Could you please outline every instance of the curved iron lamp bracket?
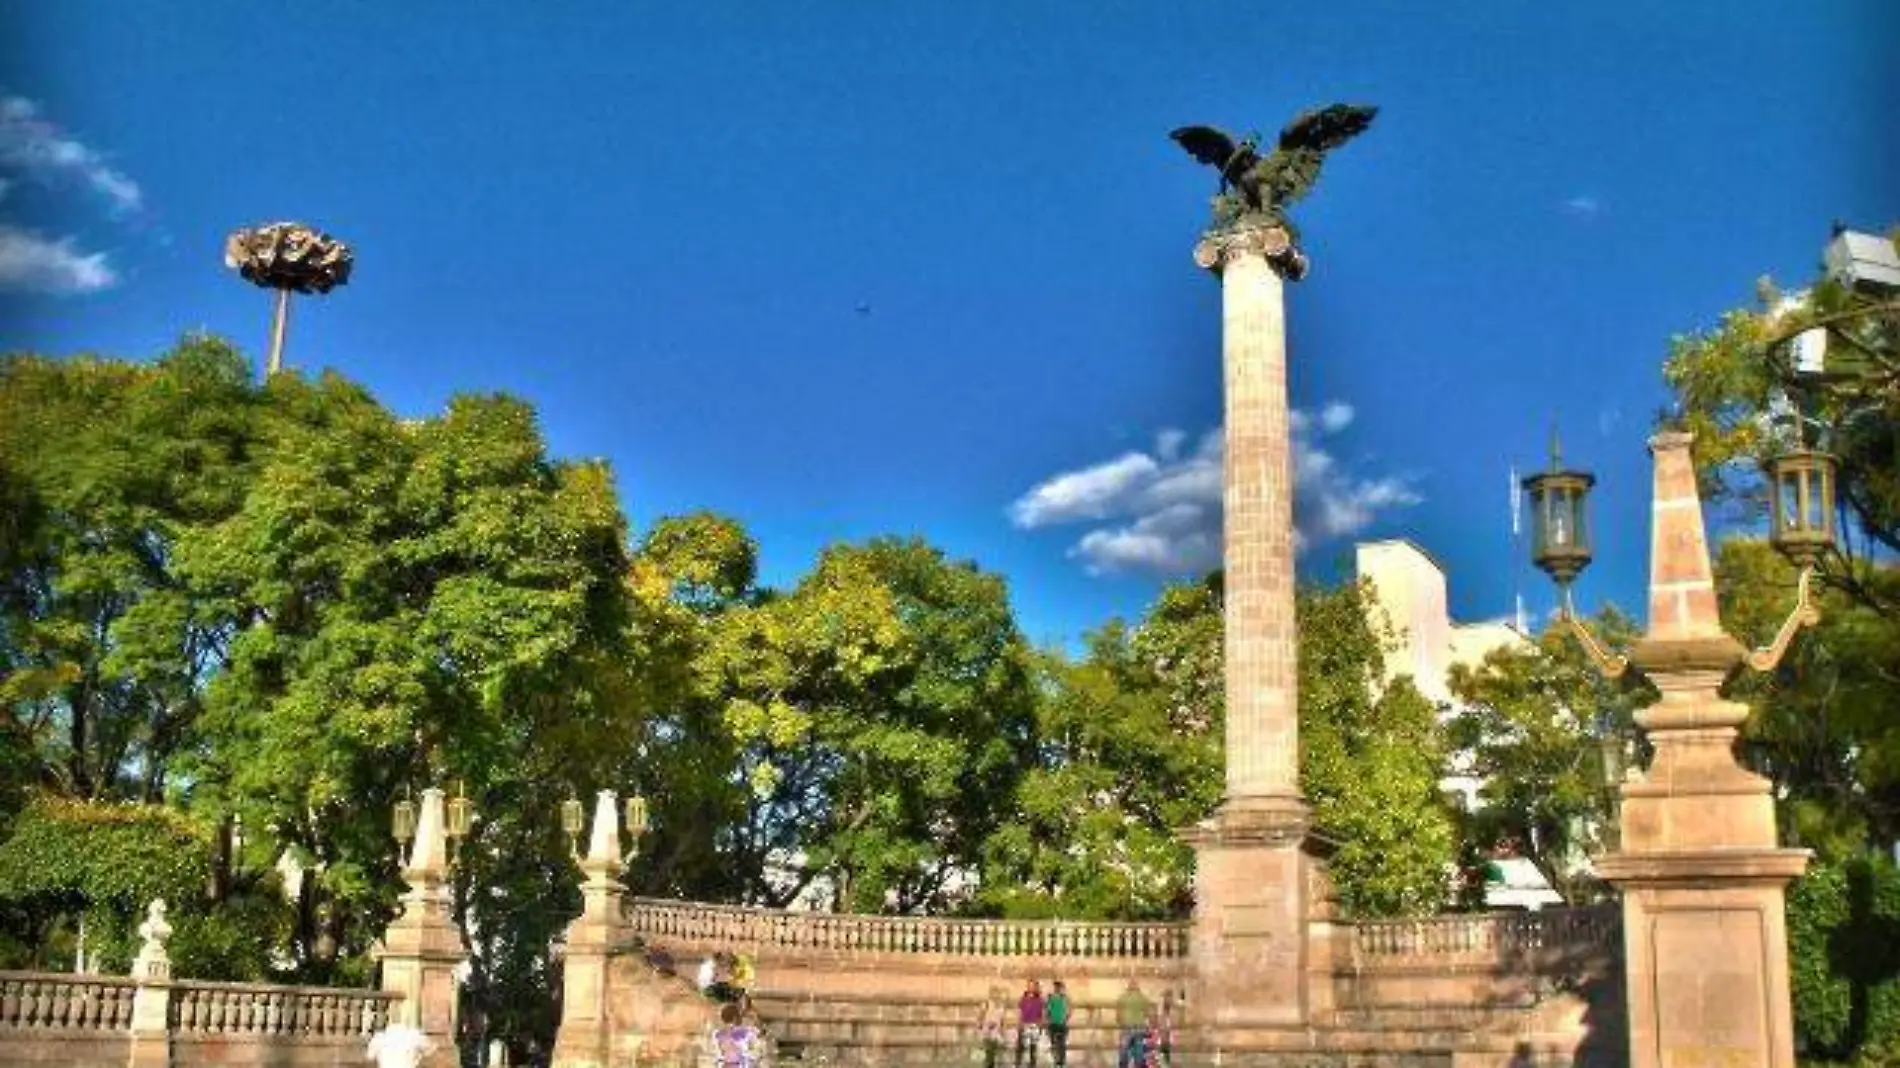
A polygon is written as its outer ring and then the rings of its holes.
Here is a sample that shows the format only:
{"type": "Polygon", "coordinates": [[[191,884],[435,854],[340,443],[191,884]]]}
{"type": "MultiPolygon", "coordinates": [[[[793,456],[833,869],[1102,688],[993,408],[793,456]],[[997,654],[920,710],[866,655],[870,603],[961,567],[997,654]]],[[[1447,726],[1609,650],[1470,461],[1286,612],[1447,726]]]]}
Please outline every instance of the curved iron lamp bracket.
{"type": "Polygon", "coordinates": [[[1822,616],[1819,607],[1809,596],[1813,566],[1804,566],[1799,573],[1795,606],[1771,642],[1750,652],[1745,659],[1748,666],[1759,673],[1773,671],[1783,658],[1797,633],[1803,628],[1815,626],[1822,616]]]}
{"type": "Polygon", "coordinates": [[[1614,681],[1622,677],[1630,667],[1628,657],[1612,653],[1603,646],[1575,613],[1569,586],[1565,584],[1562,590],[1560,617],[1576,637],[1600,672],[1606,679],[1614,681]]]}

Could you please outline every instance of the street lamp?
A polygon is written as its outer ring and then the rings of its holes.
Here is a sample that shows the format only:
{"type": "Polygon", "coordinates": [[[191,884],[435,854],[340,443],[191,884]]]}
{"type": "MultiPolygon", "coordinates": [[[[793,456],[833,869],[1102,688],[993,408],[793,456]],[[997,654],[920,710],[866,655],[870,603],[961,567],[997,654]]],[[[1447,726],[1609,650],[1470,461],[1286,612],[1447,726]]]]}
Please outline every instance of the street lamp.
{"type": "MultiPolygon", "coordinates": [[[[1605,674],[1613,678],[1634,667],[1656,691],[1656,699],[1633,714],[1651,751],[1647,767],[1613,784],[1614,845],[1594,862],[1597,874],[1621,892],[1633,1065],[1659,1063],[1639,1036],[1669,1034],[1682,1045],[1723,1045],[1749,1064],[1793,1064],[1792,1011],[1785,982],[1788,965],[1785,931],[1771,920],[1741,939],[1735,915],[1778,917],[1785,906],[1785,887],[1806,868],[1808,854],[1779,845],[1772,784],[1737,761],[1733,744],[1751,709],[1722,695],[1735,669],[1774,670],[1800,629],[1818,623],[1819,609],[1808,599],[1812,572],[1833,544],[1833,464],[1825,454],[1798,447],[1768,464],[1772,544],[1800,570],[1795,606],[1770,645],[1750,651],[1723,629],[1688,432],[1664,430],[1650,439],[1653,466],[1648,627],[1626,659],[1609,655],[1575,616],[1568,586],[1589,559],[1585,507],[1590,480],[1553,462],[1553,471],[1524,481],[1537,527],[1532,560],[1563,588],[1562,617],[1605,674]],[[1759,1007],[1753,1036],[1737,1040],[1728,1007],[1743,1001],[1759,1007]],[[1709,981],[1712,974],[1750,977],[1724,987],[1709,981]]],[[[1606,780],[1620,771],[1624,754],[1607,731],[1598,731],[1606,780]]]]}
{"type": "Polygon", "coordinates": [[[405,788],[405,796],[394,805],[392,816],[392,832],[402,851],[406,852],[415,835],[418,819],[416,806],[405,788]]]}
{"type": "Polygon", "coordinates": [[[571,797],[561,803],[561,827],[570,840],[570,852],[577,861],[581,856],[578,846],[578,840],[585,827],[585,812],[583,804],[577,797],[571,797]]]}
{"type": "Polygon", "coordinates": [[[280,222],[235,231],[226,238],[225,264],[255,285],[275,291],[275,304],[266,377],[280,371],[291,293],[323,294],[348,281],[353,268],[353,252],[346,243],[298,222],[280,222]]]}
{"type": "MultiPolygon", "coordinates": [[[[619,858],[621,866],[629,865],[638,852],[639,839],[650,830],[647,800],[639,794],[632,794],[624,800],[620,814],[625,834],[632,839],[632,847],[619,858]]],[[[586,829],[586,809],[579,797],[571,797],[561,803],[560,819],[562,829],[569,839],[571,852],[576,861],[584,863],[586,859],[579,848],[578,841],[586,829]]],[[[603,803],[610,807],[597,810],[597,818],[611,819],[612,791],[602,791],[603,803]]],[[[614,848],[618,850],[619,834],[614,835],[614,848]]]]}
{"type": "Polygon", "coordinates": [[[466,795],[464,781],[458,780],[456,796],[449,800],[446,807],[446,823],[445,832],[452,855],[459,844],[470,832],[475,813],[475,805],[466,795]]]}
{"type": "Polygon", "coordinates": [[[1593,554],[1586,501],[1596,480],[1591,473],[1563,468],[1560,443],[1553,433],[1549,470],[1525,478],[1521,483],[1531,502],[1533,564],[1556,581],[1561,594],[1560,619],[1570,628],[1605,675],[1613,680],[1627,671],[1628,659],[1608,652],[1583,625],[1575,613],[1571,590],[1572,581],[1592,562],[1593,554]]]}

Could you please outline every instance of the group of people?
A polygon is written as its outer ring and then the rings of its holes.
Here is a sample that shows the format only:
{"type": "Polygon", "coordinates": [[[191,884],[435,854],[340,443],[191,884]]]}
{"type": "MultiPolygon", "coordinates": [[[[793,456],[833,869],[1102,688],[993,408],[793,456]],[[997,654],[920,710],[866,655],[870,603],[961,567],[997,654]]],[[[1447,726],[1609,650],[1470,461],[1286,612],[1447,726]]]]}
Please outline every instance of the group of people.
{"type": "MultiPolygon", "coordinates": [[[[1051,1068],[1066,1068],[1070,1027],[1075,1010],[1063,980],[1054,980],[1046,997],[1039,980],[1030,978],[1017,1001],[1015,1019],[1014,1068],[1036,1068],[1038,1049],[1046,1046],[1051,1068]]],[[[1172,990],[1164,993],[1159,1007],[1150,1002],[1132,979],[1115,1005],[1119,1034],[1117,1068],[1172,1068],[1173,1031],[1176,1006],[1172,990]]],[[[981,1009],[977,1024],[985,1068],[998,1068],[1006,1043],[1006,1015],[1000,991],[993,990],[981,1009]]]]}
{"type": "Polygon", "coordinates": [[[756,970],[750,955],[719,952],[707,958],[700,966],[696,984],[706,997],[722,1003],[718,1024],[707,1037],[713,1062],[719,1068],[759,1068],[764,1064],[767,1044],[763,1027],[750,997],[756,970]]]}

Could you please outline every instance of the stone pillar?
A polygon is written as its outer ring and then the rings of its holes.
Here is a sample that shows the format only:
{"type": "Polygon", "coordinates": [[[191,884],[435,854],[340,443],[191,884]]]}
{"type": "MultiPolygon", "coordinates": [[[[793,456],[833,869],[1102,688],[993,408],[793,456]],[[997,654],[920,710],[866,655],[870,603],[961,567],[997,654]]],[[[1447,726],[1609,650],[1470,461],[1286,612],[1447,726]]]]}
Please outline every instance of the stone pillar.
{"type": "Polygon", "coordinates": [[[172,985],[172,974],[166,943],[173,930],[166,919],[167,906],[161,898],[149,903],[147,917],[137,930],[143,942],[132,968],[132,977],[136,982],[130,1031],[130,1050],[128,1061],[129,1068],[166,1068],[170,1064],[169,1004],[172,985]]]}
{"type": "Polygon", "coordinates": [[[1222,278],[1225,406],[1224,515],[1224,632],[1226,793],[1217,816],[1188,834],[1197,851],[1196,910],[1192,948],[1204,1021],[1215,1025],[1296,1024],[1306,1020],[1305,948],[1307,859],[1302,850],[1309,819],[1299,786],[1292,480],[1283,289],[1283,279],[1300,277],[1306,263],[1283,229],[1267,224],[1211,231],[1194,250],[1197,264],[1222,278]]]}
{"type": "Polygon", "coordinates": [[[457,1063],[456,1048],[459,991],[455,973],[466,957],[460,930],[454,919],[450,894],[443,792],[439,788],[424,789],[413,843],[403,875],[408,887],[401,899],[401,912],[387,929],[375,953],[382,966],[382,990],[403,995],[393,1006],[389,1025],[420,1029],[431,1045],[425,1064],[447,1066],[457,1063]]]}
{"type": "Polygon", "coordinates": [[[611,1018],[609,990],[611,953],[626,937],[622,905],[624,889],[619,881],[623,860],[620,815],[614,791],[604,790],[598,792],[588,851],[579,863],[586,877],[582,887],[583,911],[567,928],[563,986],[562,1015],[553,1056],[554,1068],[602,1068],[609,1064],[632,1063],[642,1036],[614,1034],[611,1018]]]}
{"type": "Polygon", "coordinates": [[[1622,787],[1619,850],[1597,863],[1598,872],[1622,890],[1632,1068],[1692,1068],[1737,1065],[1789,1068],[1795,1066],[1784,909],[1784,887],[1806,867],[1807,851],[1779,848],[1769,782],[1738,765],[1733,747],[1748,706],[1720,698],[1720,686],[1745,655],[1742,647],[1721,629],[1687,433],[1663,433],[1650,440],[1655,465],[1649,632],[1635,647],[1630,660],[1657,686],[1662,699],[1636,715],[1655,751],[1647,771],[1632,772],[1622,787]]]}

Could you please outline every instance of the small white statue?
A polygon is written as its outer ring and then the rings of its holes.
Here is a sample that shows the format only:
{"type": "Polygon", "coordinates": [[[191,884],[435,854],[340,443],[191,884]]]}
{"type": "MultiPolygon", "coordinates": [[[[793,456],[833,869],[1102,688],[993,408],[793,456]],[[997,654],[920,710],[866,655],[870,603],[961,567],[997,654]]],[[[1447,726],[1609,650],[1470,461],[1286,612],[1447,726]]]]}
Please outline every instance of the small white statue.
{"type": "Polygon", "coordinates": [[[434,1044],[422,1030],[408,1024],[394,1024],[371,1036],[368,1046],[368,1055],[378,1068],[419,1068],[422,1058],[434,1050],[434,1044]]]}
{"type": "Polygon", "coordinates": [[[170,979],[171,969],[166,944],[173,930],[166,918],[167,907],[163,899],[155,899],[149,903],[147,917],[138,929],[142,944],[134,964],[133,975],[138,978],[149,980],[170,979]]]}

